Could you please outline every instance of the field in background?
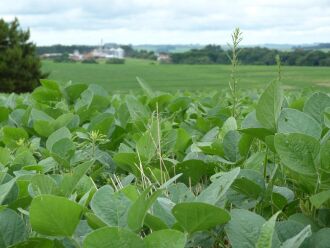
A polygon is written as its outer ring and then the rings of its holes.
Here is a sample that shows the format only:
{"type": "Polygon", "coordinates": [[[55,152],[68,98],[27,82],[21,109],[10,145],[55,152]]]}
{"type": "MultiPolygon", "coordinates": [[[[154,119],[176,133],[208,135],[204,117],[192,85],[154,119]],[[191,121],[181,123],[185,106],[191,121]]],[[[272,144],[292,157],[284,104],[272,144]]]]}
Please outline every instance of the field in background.
{"type": "MultiPolygon", "coordinates": [[[[231,66],[227,65],[160,65],[155,62],[145,60],[127,59],[124,65],[103,64],[59,63],[54,63],[50,61],[43,61],[43,71],[51,73],[49,78],[63,82],[72,81],[75,83],[93,83],[101,85],[110,91],[127,90],[134,90],[139,88],[136,78],[137,75],[142,78],[155,89],[162,90],[173,90],[182,89],[197,90],[202,88],[219,89],[222,87],[228,87],[231,66]]],[[[283,85],[288,88],[325,87],[330,87],[330,69],[327,67],[283,67],[283,85]]],[[[240,66],[239,71],[240,80],[239,84],[241,88],[256,88],[263,87],[277,77],[277,70],[275,66],[240,66]]]]}

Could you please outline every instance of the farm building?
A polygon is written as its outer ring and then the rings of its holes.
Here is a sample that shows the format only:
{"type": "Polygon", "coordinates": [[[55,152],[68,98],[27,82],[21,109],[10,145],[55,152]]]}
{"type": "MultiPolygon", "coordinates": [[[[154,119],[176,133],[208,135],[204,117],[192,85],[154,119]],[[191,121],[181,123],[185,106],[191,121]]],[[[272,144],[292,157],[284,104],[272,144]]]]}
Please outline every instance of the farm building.
{"type": "Polygon", "coordinates": [[[74,53],[70,54],[69,55],[69,59],[75,61],[82,61],[84,58],[85,57],[81,54],[80,54],[79,50],[75,50],[74,53]]]}
{"type": "Polygon", "coordinates": [[[94,58],[107,58],[105,59],[113,58],[117,58],[121,59],[124,58],[124,50],[121,48],[120,47],[116,48],[99,47],[99,48],[93,50],[89,55],[90,56],[91,56],[94,58]]]}
{"type": "Polygon", "coordinates": [[[170,62],[171,59],[169,54],[167,53],[159,53],[157,57],[157,61],[159,62],[163,62],[165,63],[170,62]]]}

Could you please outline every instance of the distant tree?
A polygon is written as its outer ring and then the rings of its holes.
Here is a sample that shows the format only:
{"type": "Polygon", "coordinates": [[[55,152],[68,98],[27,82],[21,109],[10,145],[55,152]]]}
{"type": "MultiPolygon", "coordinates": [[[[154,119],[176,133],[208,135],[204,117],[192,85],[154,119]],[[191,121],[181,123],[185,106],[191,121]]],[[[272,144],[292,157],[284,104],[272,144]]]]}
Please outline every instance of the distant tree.
{"type": "Polygon", "coordinates": [[[18,93],[31,91],[39,85],[39,79],[47,77],[47,75],[41,72],[41,62],[35,51],[36,47],[32,42],[29,42],[30,34],[29,30],[23,31],[19,26],[19,21],[15,17],[15,20],[11,22],[6,22],[2,19],[0,19],[0,92],[16,92],[18,93]]]}

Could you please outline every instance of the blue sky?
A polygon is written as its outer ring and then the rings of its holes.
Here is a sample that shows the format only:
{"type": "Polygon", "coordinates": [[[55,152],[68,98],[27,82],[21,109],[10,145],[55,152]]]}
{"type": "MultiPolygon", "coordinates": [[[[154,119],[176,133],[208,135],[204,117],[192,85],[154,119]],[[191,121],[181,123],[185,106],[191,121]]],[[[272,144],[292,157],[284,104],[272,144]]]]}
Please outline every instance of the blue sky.
{"type": "Polygon", "coordinates": [[[283,43],[295,44],[321,42],[330,42],[330,0],[193,0],[186,1],[174,0],[95,0],[91,1],[75,0],[0,0],[0,17],[10,20],[17,16],[24,28],[30,28],[32,40],[39,45],[64,44],[99,44],[102,38],[104,42],[115,42],[125,44],[224,44],[230,39],[230,34],[235,27],[240,27],[244,34],[244,44],[283,43]]]}

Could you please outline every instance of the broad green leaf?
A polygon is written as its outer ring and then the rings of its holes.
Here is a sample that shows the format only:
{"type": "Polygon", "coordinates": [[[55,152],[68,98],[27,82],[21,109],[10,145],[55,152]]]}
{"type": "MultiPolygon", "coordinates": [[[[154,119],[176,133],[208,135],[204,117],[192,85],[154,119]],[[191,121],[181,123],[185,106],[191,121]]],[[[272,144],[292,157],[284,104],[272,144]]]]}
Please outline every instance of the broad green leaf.
{"type": "Polygon", "coordinates": [[[0,147],[0,162],[2,165],[6,165],[10,162],[11,158],[10,150],[8,148],[0,147]]]}
{"type": "Polygon", "coordinates": [[[62,96],[60,92],[58,90],[54,90],[49,88],[43,87],[38,87],[33,92],[32,91],[31,98],[37,102],[47,104],[50,102],[55,102],[60,101],[62,96]]]}
{"type": "Polygon", "coordinates": [[[84,92],[88,87],[88,85],[84,84],[74,84],[67,86],[65,89],[66,96],[68,97],[71,103],[72,103],[78,99],[82,92],[84,92]]]}
{"type": "Polygon", "coordinates": [[[0,245],[2,247],[7,247],[13,245],[22,241],[26,238],[27,234],[26,225],[21,217],[14,211],[10,209],[3,209],[5,210],[0,210],[0,245]],[[1,243],[2,241],[3,243],[2,245],[1,243]]]}
{"type": "Polygon", "coordinates": [[[89,212],[88,212],[83,215],[86,217],[87,221],[88,224],[91,228],[96,229],[103,227],[105,227],[108,225],[105,223],[93,213],[89,212]]]}
{"type": "Polygon", "coordinates": [[[41,120],[35,120],[33,124],[33,128],[36,132],[39,135],[45,137],[49,137],[50,134],[54,132],[54,129],[52,125],[49,121],[41,120]]]}
{"type": "Polygon", "coordinates": [[[6,127],[3,128],[3,136],[2,141],[9,147],[16,147],[18,142],[25,140],[27,140],[29,136],[26,131],[22,128],[19,128],[6,126],[6,127]]]}
{"type": "Polygon", "coordinates": [[[321,248],[328,248],[330,243],[330,228],[325,228],[321,229],[312,235],[310,245],[312,246],[310,247],[321,248]]]}
{"type": "Polygon", "coordinates": [[[12,188],[14,187],[16,182],[16,178],[14,178],[9,181],[5,183],[0,185],[0,205],[2,205],[8,196],[11,192],[12,188]]]}
{"type": "MultiPolygon", "coordinates": [[[[297,248],[301,247],[301,245],[305,240],[307,238],[311,236],[312,234],[311,228],[310,225],[308,225],[296,235],[293,237],[285,241],[281,246],[281,248],[297,248]]],[[[314,247],[318,247],[320,246],[316,246],[314,247]]]]}
{"type": "Polygon", "coordinates": [[[116,153],[113,158],[113,159],[116,163],[117,166],[121,169],[128,172],[132,173],[134,176],[139,177],[141,176],[141,172],[139,170],[139,158],[137,154],[135,153],[116,153]]]}
{"type": "Polygon", "coordinates": [[[305,215],[305,214],[298,212],[295,213],[289,216],[288,220],[291,221],[293,221],[304,225],[305,226],[310,225],[313,232],[314,232],[318,231],[320,227],[318,225],[313,218],[313,217],[305,215]]]}
{"type": "Polygon", "coordinates": [[[173,165],[173,175],[180,173],[182,173],[182,175],[179,179],[178,181],[181,181],[187,184],[191,184],[193,185],[197,184],[202,177],[208,175],[212,174],[214,170],[214,166],[213,166],[209,163],[205,163],[204,161],[196,159],[188,159],[176,164],[175,167],[173,165]]]}
{"type": "Polygon", "coordinates": [[[150,117],[149,111],[147,107],[145,106],[132,95],[128,95],[126,96],[126,100],[127,110],[128,110],[133,121],[135,121],[141,118],[146,118],[150,117]]]}
{"type": "Polygon", "coordinates": [[[169,198],[172,202],[177,203],[189,201],[193,201],[195,199],[195,195],[192,192],[185,184],[181,183],[177,183],[170,185],[167,189],[169,193],[169,198]]]}
{"type": "Polygon", "coordinates": [[[64,127],[62,127],[51,134],[48,138],[46,144],[46,148],[50,151],[52,151],[54,145],[59,141],[63,139],[71,139],[71,134],[68,128],[64,127]]]}
{"type": "Polygon", "coordinates": [[[324,117],[323,115],[324,119],[324,123],[327,128],[330,128],[330,107],[327,107],[324,111],[324,117]]]}
{"type": "Polygon", "coordinates": [[[219,201],[222,200],[225,195],[227,191],[240,173],[240,168],[238,167],[228,172],[220,174],[218,178],[218,175],[215,180],[205,189],[196,197],[195,201],[198,202],[202,202],[214,205],[219,201]]]}
{"type": "Polygon", "coordinates": [[[9,115],[9,109],[5,107],[1,106],[0,107],[0,123],[8,119],[9,115]]]}
{"type": "Polygon", "coordinates": [[[330,190],[325,190],[327,191],[323,191],[314,195],[310,197],[310,201],[314,207],[318,208],[317,209],[321,207],[323,204],[329,200],[330,200],[330,190]]]}
{"type": "Polygon", "coordinates": [[[231,130],[229,131],[228,131],[224,137],[223,142],[224,149],[225,155],[229,161],[235,162],[239,160],[241,156],[240,157],[239,144],[241,138],[241,134],[237,131],[231,130]]]}
{"type": "Polygon", "coordinates": [[[69,138],[64,138],[59,140],[52,145],[51,151],[52,153],[51,154],[55,160],[61,164],[66,165],[66,167],[68,167],[70,162],[70,158],[74,155],[76,147],[75,146],[74,142],[69,138]]]}
{"type": "Polygon", "coordinates": [[[144,221],[144,225],[148,227],[153,231],[157,231],[161,230],[166,229],[168,228],[167,224],[164,223],[160,218],[155,216],[148,213],[147,214],[144,221]]]}
{"type": "Polygon", "coordinates": [[[72,194],[79,182],[82,178],[87,172],[91,167],[93,165],[94,161],[88,161],[74,167],[72,173],[64,175],[63,179],[60,184],[59,187],[63,196],[67,196],[68,197],[72,194]]]}
{"type": "Polygon", "coordinates": [[[321,135],[322,129],[319,123],[314,119],[308,115],[304,113],[294,109],[283,109],[278,119],[278,132],[281,133],[299,133],[311,136],[317,139],[320,139],[321,135]]]}
{"type": "Polygon", "coordinates": [[[328,173],[330,173],[330,138],[323,143],[321,144],[320,153],[320,159],[321,169],[328,173]]]}
{"type": "Polygon", "coordinates": [[[277,221],[276,226],[276,232],[281,243],[283,243],[287,240],[288,240],[297,235],[305,228],[305,225],[301,223],[295,221],[289,220],[285,220],[281,221],[277,221]]]}
{"type": "Polygon", "coordinates": [[[62,248],[64,247],[57,242],[46,238],[31,238],[26,241],[24,241],[11,247],[12,248],[62,248]]]}
{"type": "Polygon", "coordinates": [[[263,176],[258,172],[254,170],[245,169],[241,169],[238,176],[237,177],[232,185],[232,189],[233,189],[238,192],[247,196],[250,198],[257,199],[262,196],[266,188],[263,176]]]}
{"type": "Polygon", "coordinates": [[[121,248],[119,247],[126,248],[145,248],[143,240],[134,233],[126,229],[115,227],[105,227],[96,230],[88,234],[84,240],[82,247],[85,248],[121,248]]]}
{"type": "Polygon", "coordinates": [[[31,225],[33,230],[41,234],[52,236],[71,236],[74,232],[80,220],[82,213],[82,207],[78,204],[66,198],[57,196],[49,195],[41,195],[33,198],[30,208],[30,219],[31,225]]]}
{"type": "Polygon", "coordinates": [[[276,220],[280,212],[275,213],[270,219],[263,224],[261,228],[258,240],[256,244],[256,248],[271,248],[272,246],[274,231],[276,235],[275,227],[276,221],[276,220]]]}
{"type": "Polygon", "coordinates": [[[186,238],[184,234],[178,231],[174,230],[166,229],[167,230],[162,230],[154,232],[147,236],[144,240],[146,247],[147,248],[185,248],[186,238]]]}
{"type": "Polygon", "coordinates": [[[300,174],[309,175],[315,175],[316,171],[315,169],[316,167],[315,160],[319,152],[320,146],[319,142],[314,138],[308,135],[292,133],[293,134],[275,134],[275,147],[278,154],[280,158],[282,163],[287,167],[296,172],[300,174]]]}
{"type": "Polygon", "coordinates": [[[247,134],[251,135],[260,139],[264,141],[265,137],[271,135],[273,132],[268,129],[267,129],[261,125],[261,124],[257,119],[256,115],[256,111],[252,111],[246,116],[242,123],[240,131],[247,134]]]}
{"type": "Polygon", "coordinates": [[[178,222],[188,233],[192,233],[198,231],[205,231],[218,225],[227,223],[230,219],[230,215],[225,209],[219,208],[215,206],[200,202],[188,202],[186,203],[182,203],[176,204],[172,211],[173,215],[174,215],[178,222]]]}
{"type": "Polygon", "coordinates": [[[110,129],[113,125],[115,120],[113,114],[107,113],[102,113],[91,119],[91,122],[88,128],[88,131],[97,131],[102,134],[107,135],[109,134],[110,130],[110,129]]]}
{"type": "Polygon", "coordinates": [[[280,83],[277,81],[273,81],[266,89],[261,96],[258,102],[256,109],[256,115],[257,119],[264,127],[273,131],[275,131],[277,126],[277,122],[281,109],[284,98],[283,91],[280,86],[280,83]]]}
{"type": "Polygon", "coordinates": [[[40,79],[40,82],[43,87],[53,90],[60,92],[60,88],[59,83],[53,80],[44,79],[40,79]]]}
{"type": "Polygon", "coordinates": [[[191,142],[191,136],[186,130],[182,128],[178,128],[176,134],[175,145],[174,147],[175,151],[184,152],[187,148],[188,146],[191,142]]]}
{"type": "Polygon", "coordinates": [[[225,137],[226,134],[230,131],[238,130],[237,129],[237,123],[235,118],[233,117],[229,117],[224,123],[219,134],[220,139],[221,138],[225,137]]]}
{"type": "Polygon", "coordinates": [[[330,98],[327,94],[320,92],[316,92],[307,100],[304,106],[304,112],[310,115],[311,116],[321,124],[323,124],[323,116],[324,110],[328,107],[330,107],[330,98]]]}
{"type": "Polygon", "coordinates": [[[286,187],[282,187],[274,185],[273,186],[273,191],[271,196],[273,203],[278,209],[282,209],[289,203],[293,201],[295,196],[294,192],[290,189],[286,187]]]}
{"type": "Polygon", "coordinates": [[[151,187],[148,187],[139,197],[131,206],[128,212],[128,220],[127,218],[128,225],[133,231],[137,231],[142,228],[144,221],[146,215],[148,210],[151,206],[156,200],[159,195],[160,195],[162,191],[160,190],[159,190],[155,192],[149,197],[148,197],[151,187]]]}
{"type": "Polygon", "coordinates": [[[90,204],[93,211],[97,217],[109,226],[128,227],[127,220],[128,212],[131,205],[131,201],[126,197],[124,193],[120,192],[114,192],[112,188],[107,185],[99,189],[94,195],[90,204]]]}
{"type": "Polygon", "coordinates": [[[33,196],[44,194],[53,194],[57,191],[58,187],[55,180],[49,176],[47,175],[39,174],[32,177],[29,187],[29,191],[32,197],[33,196]]]}
{"type": "Polygon", "coordinates": [[[148,131],[142,135],[136,143],[136,149],[138,154],[147,161],[149,161],[156,155],[157,143],[158,141],[157,137],[153,137],[152,133],[148,131]]]}
{"type": "Polygon", "coordinates": [[[231,219],[228,224],[225,225],[225,231],[229,239],[230,243],[233,248],[242,248],[240,247],[249,248],[255,248],[257,242],[259,237],[262,226],[265,222],[264,218],[254,213],[247,210],[239,209],[233,209],[231,212],[231,219]]]}

